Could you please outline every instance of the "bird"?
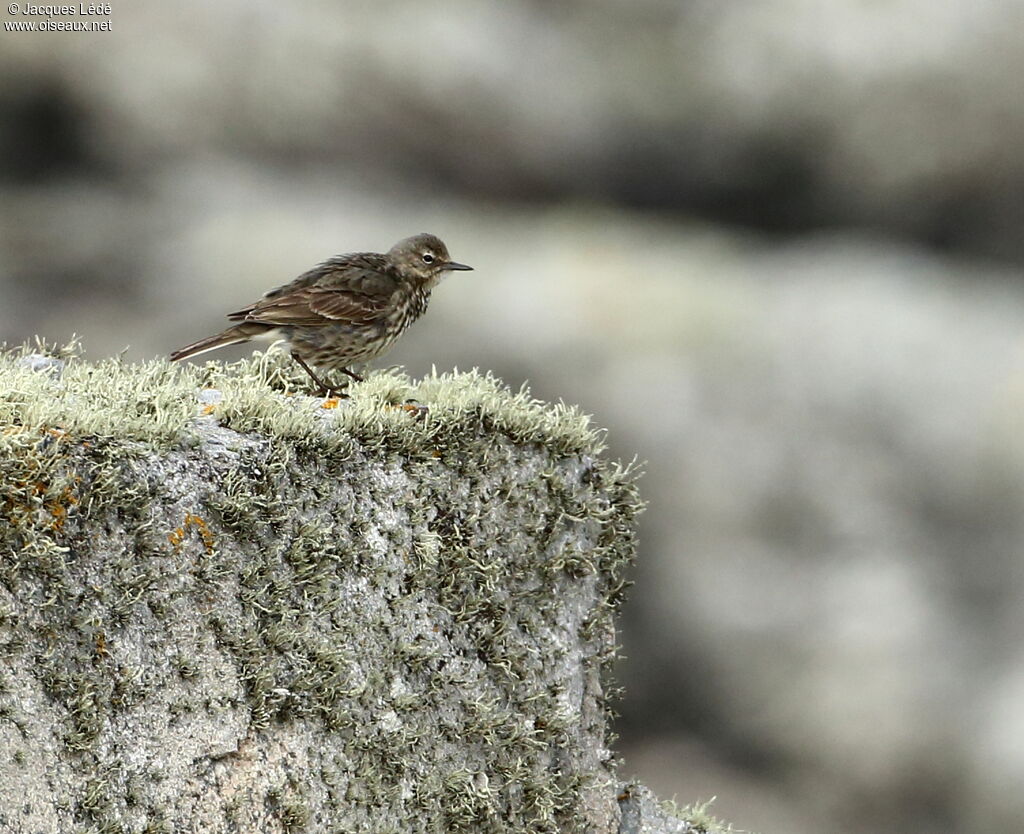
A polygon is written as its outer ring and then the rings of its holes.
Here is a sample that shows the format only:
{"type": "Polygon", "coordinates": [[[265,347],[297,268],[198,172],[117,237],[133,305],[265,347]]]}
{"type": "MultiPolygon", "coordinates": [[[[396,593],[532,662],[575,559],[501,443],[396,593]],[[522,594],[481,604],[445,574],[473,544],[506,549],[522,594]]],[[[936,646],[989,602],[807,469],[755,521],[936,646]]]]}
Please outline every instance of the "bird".
{"type": "Polygon", "coordinates": [[[268,291],[260,300],[226,316],[235,323],[221,332],[184,346],[170,354],[170,361],[178,361],[233,344],[247,342],[255,338],[282,338],[287,342],[292,357],[319,387],[319,395],[344,396],[337,385],[324,381],[323,372],[340,372],[359,382],[363,378],[350,367],[368,362],[386,353],[413,322],[426,311],[432,290],[452,271],[470,271],[474,268],[451,260],[446,245],[435,235],[424,233],[402,239],[385,253],[360,252],[333,256],[284,285],[268,291]]]}

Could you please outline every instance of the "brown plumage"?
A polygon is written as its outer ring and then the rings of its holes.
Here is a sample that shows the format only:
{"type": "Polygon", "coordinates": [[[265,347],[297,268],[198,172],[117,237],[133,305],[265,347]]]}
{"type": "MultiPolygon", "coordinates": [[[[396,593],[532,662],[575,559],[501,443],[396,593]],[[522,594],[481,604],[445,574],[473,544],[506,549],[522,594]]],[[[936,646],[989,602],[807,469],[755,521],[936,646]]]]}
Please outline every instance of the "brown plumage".
{"type": "Polygon", "coordinates": [[[325,393],[337,391],[336,387],[323,381],[310,366],[332,372],[340,371],[357,380],[361,379],[349,366],[366,362],[383,355],[412,323],[425,312],[432,290],[449,271],[473,269],[452,261],[444,242],[431,234],[422,234],[400,241],[386,253],[357,253],[335,256],[284,285],[266,293],[262,299],[226,317],[239,324],[173,352],[169,359],[176,361],[225,346],[274,335],[287,341],[293,357],[325,393]]]}

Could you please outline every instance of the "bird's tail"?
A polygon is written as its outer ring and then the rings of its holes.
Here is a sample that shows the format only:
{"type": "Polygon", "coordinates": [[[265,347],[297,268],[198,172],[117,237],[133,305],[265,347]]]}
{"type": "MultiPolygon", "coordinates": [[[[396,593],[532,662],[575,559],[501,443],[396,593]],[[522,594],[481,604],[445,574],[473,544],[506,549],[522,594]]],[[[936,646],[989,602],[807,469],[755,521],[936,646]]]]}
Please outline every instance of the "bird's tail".
{"type": "Polygon", "coordinates": [[[169,357],[170,361],[176,361],[191,357],[229,345],[248,341],[261,332],[263,328],[257,328],[254,332],[252,324],[244,324],[231,327],[215,335],[207,337],[185,346],[171,353],[169,357]]]}

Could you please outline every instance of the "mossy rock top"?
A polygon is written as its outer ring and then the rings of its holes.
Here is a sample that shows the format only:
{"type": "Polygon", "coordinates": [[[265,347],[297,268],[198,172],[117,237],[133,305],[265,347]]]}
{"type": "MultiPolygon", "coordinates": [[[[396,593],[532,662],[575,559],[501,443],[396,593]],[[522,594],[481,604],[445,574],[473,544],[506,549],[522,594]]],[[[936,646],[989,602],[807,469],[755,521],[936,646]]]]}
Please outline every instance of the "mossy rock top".
{"type": "Polygon", "coordinates": [[[372,373],[365,382],[350,386],[350,399],[339,401],[308,397],[309,380],[284,351],[272,349],[231,364],[175,365],[161,359],[132,364],[113,358],[93,363],[79,358],[74,344],[47,357],[25,348],[0,353],[0,425],[58,429],[76,435],[140,440],[158,448],[188,442],[198,413],[213,417],[223,426],[336,450],[351,439],[413,454],[435,448],[438,441],[469,446],[481,428],[501,433],[518,443],[538,443],[563,454],[602,452],[600,433],[577,408],[561,404],[549,405],[530,397],[525,390],[513,393],[494,377],[474,370],[467,373],[434,374],[416,382],[395,368],[372,373]],[[400,406],[412,399],[428,407],[427,420],[412,420],[408,410],[383,406],[400,406]],[[202,390],[219,392],[215,397],[203,398],[202,390]]]}

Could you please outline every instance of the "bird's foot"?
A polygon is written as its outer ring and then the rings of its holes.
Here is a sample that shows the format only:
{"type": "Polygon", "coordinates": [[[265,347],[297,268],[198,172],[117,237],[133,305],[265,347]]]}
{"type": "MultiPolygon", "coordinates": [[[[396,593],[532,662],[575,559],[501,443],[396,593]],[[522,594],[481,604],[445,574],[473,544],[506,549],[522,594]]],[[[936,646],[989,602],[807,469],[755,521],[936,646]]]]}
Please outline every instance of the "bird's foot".
{"type": "MultiPolygon", "coordinates": [[[[319,377],[299,355],[294,352],[290,355],[303,369],[318,387],[316,396],[321,397],[329,397],[341,399],[347,399],[349,395],[344,391],[348,386],[347,381],[345,386],[340,387],[326,381],[319,377]]],[[[362,381],[360,377],[356,376],[346,369],[343,369],[344,372],[358,381],[362,381]]]]}
{"type": "Polygon", "coordinates": [[[339,386],[329,382],[321,382],[317,395],[320,397],[328,397],[342,399],[349,399],[351,395],[347,394],[348,384],[339,386]]]}

